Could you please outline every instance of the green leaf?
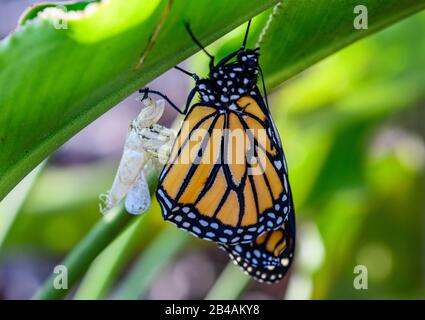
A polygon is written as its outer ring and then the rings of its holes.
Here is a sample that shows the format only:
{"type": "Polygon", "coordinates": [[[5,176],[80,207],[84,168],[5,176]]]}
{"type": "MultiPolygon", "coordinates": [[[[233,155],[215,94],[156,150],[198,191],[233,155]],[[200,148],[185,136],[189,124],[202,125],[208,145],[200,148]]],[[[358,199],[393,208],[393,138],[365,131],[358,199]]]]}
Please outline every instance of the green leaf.
{"type": "Polygon", "coordinates": [[[425,8],[425,0],[366,0],[362,1],[350,0],[288,0],[283,1],[261,42],[262,64],[268,85],[272,88],[297,74],[318,61],[350,44],[425,8]],[[353,20],[361,13],[354,13],[354,9],[358,4],[367,8],[368,24],[366,29],[355,29],[353,20]]]}
{"type": "Polygon", "coordinates": [[[0,202],[0,249],[2,248],[10,230],[11,230],[12,226],[16,220],[16,218],[22,207],[30,191],[33,187],[36,180],[41,170],[44,168],[45,161],[38,166],[29,174],[9,193],[7,197],[0,202]]]}

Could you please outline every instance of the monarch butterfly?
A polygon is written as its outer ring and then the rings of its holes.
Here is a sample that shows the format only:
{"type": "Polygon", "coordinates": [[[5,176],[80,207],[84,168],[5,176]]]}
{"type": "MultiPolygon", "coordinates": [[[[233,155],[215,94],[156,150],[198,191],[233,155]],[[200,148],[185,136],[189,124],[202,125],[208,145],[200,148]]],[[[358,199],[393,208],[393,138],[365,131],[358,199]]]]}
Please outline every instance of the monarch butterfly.
{"type": "Polygon", "coordinates": [[[186,24],[188,31],[193,40],[210,58],[210,70],[208,78],[201,79],[195,74],[176,66],[181,71],[191,76],[195,81],[195,85],[189,94],[185,108],[181,110],[163,94],[147,89],[141,90],[160,95],[168,101],[172,107],[185,116],[182,126],[175,141],[168,160],[161,173],[156,195],[164,218],[198,237],[216,242],[227,250],[235,260],[240,265],[250,274],[264,280],[273,281],[286,271],[287,267],[280,264],[283,255],[293,251],[295,228],[293,218],[294,211],[288,177],[286,161],[279,136],[270,114],[262,71],[259,65],[259,49],[247,49],[246,44],[251,21],[249,21],[241,48],[231,53],[214,65],[214,58],[203,47],[186,24]],[[270,254],[272,243],[278,236],[285,241],[284,250],[276,249],[277,255],[270,254]],[[255,258],[249,259],[248,256],[259,251],[272,259],[257,264],[255,258]],[[263,85],[264,99],[257,85],[259,75],[263,85]],[[200,101],[191,107],[191,102],[197,93],[200,97],[200,101]],[[241,138],[235,143],[231,143],[234,136],[241,138]],[[287,223],[292,226],[288,232],[287,223]],[[239,161],[235,161],[235,157],[239,156],[239,161]]]}

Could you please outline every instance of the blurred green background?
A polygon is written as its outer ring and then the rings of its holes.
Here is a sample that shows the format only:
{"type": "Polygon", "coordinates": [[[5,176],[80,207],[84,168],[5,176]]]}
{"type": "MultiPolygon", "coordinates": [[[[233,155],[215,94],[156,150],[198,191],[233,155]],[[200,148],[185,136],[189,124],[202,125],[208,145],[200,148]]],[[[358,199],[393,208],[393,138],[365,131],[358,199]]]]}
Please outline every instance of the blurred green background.
{"type": "MultiPolygon", "coordinates": [[[[281,284],[271,286],[252,282],[234,266],[228,266],[228,256],[211,243],[198,240],[163,222],[156,202],[143,217],[135,219],[120,237],[99,256],[70,298],[101,298],[192,299],[196,298],[323,299],[421,299],[425,298],[425,81],[425,39],[419,32],[425,29],[425,13],[420,13],[345,49],[319,63],[277,89],[269,96],[272,112],[284,144],[295,201],[298,233],[298,244],[295,262],[291,272],[281,284]],[[365,265],[368,271],[368,290],[356,290],[353,285],[356,265],[365,265]]],[[[0,205],[0,299],[30,298],[65,255],[80,241],[100,217],[97,196],[109,188],[118,163],[129,120],[136,115],[140,107],[134,95],[100,118],[61,148],[44,166],[18,186],[0,205]]],[[[170,71],[149,86],[167,92],[178,104],[183,104],[191,82],[178,72],[170,71]]],[[[183,64],[189,70],[198,70],[205,59],[198,54],[183,64]]],[[[171,125],[175,113],[169,111],[162,120],[163,124],[171,125]]]]}

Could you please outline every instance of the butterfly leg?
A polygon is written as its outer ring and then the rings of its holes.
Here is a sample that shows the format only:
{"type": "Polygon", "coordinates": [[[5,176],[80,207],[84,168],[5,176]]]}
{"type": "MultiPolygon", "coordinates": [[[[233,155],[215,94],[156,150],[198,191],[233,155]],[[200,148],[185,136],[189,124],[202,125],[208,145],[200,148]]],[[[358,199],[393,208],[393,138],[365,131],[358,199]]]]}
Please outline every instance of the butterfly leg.
{"type": "Polygon", "coordinates": [[[164,94],[158,91],[149,89],[148,87],[141,89],[139,89],[139,93],[143,93],[142,100],[149,97],[148,96],[149,93],[157,95],[161,97],[169,103],[171,107],[177,111],[179,113],[184,115],[185,113],[178,108],[177,105],[172,102],[170,98],[164,94]]]}

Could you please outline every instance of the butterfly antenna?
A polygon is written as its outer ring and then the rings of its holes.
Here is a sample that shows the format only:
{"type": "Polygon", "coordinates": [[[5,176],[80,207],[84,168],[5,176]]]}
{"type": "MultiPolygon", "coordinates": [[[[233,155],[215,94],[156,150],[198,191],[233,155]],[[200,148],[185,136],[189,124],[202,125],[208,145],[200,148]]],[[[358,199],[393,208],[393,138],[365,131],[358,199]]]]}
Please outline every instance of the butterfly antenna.
{"type": "Polygon", "coordinates": [[[199,76],[197,74],[193,73],[190,72],[178,66],[174,66],[174,68],[193,78],[195,81],[199,81],[199,76]]]}
{"type": "Polygon", "coordinates": [[[252,19],[251,18],[248,22],[248,23],[245,34],[242,46],[242,48],[245,48],[246,46],[247,41],[250,27],[252,19]]]}
{"type": "Polygon", "coordinates": [[[185,25],[186,29],[189,34],[191,38],[211,60],[214,60],[214,56],[213,56],[209,53],[195,36],[192,31],[190,27],[189,23],[186,22],[185,25]]]}

